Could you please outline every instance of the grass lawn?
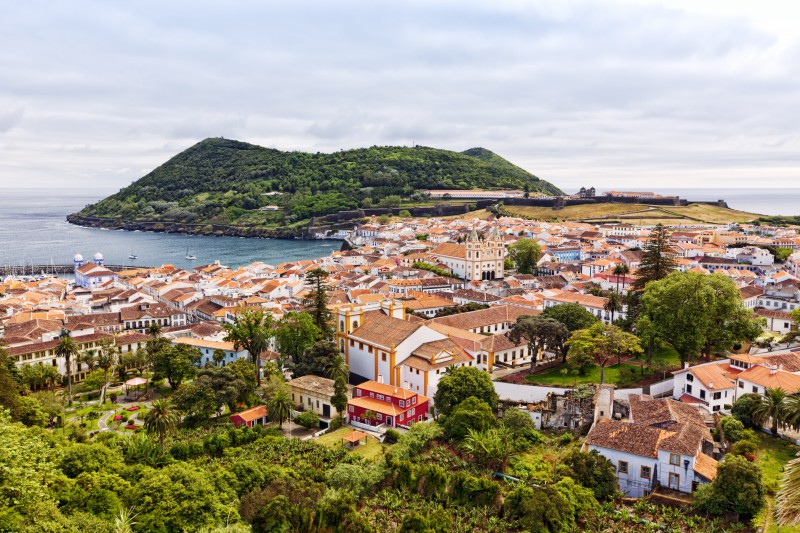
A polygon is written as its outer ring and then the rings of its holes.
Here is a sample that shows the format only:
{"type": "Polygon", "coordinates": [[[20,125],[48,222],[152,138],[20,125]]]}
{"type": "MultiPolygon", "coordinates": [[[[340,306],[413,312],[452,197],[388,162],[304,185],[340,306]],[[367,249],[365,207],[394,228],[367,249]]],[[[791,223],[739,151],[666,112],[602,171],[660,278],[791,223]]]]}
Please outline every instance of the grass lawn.
{"type": "MultiPolygon", "coordinates": [[[[600,383],[600,367],[596,366],[588,373],[583,376],[577,375],[573,375],[571,369],[566,365],[560,365],[535,374],[526,376],[526,378],[529,382],[541,385],[563,387],[571,387],[576,384],[589,383],[600,383]],[[567,369],[568,373],[562,374],[563,369],[567,369]]],[[[650,375],[649,372],[643,375],[641,367],[636,366],[623,363],[620,365],[610,365],[605,368],[605,383],[618,385],[625,384],[633,384],[630,379],[623,380],[623,374],[630,371],[634,382],[650,375]]]]}
{"type": "MultiPolygon", "coordinates": [[[[360,455],[366,459],[375,460],[382,456],[388,445],[379,443],[377,439],[368,435],[366,444],[362,444],[350,452],[360,455]]],[[[342,442],[341,438],[345,435],[351,433],[353,428],[344,427],[315,439],[319,443],[331,447],[342,447],[342,442]]]]}
{"type": "MultiPolygon", "coordinates": [[[[679,354],[671,347],[665,347],[653,352],[652,361],[663,361],[670,365],[670,368],[680,368],[681,364],[679,354]]],[[[646,363],[647,359],[647,354],[643,354],[635,359],[636,361],[646,363]]]]}
{"type": "Polygon", "coordinates": [[[507,212],[544,220],[556,219],[561,220],[598,220],[605,219],[622,221],[636,225],[644,225],[660,223],[673,224],[689,221],[700,221],[712,223],[743,222],[756,219],[759,215],[705,204],[691,204],[687,206],[654,206],[643,204],[614,204],[605,203],[568,206],[558,210],[548,207],[524,206],[504,206],[507,212]]]}
{"type": "MultiPolygon", "coordinates": [[[[760,434],[761,444],[757,456],[758,463],[762,470],[762,477],[765,487],[778,487],[780,482],[785,464],[796,457],[796,453],[800,450],[797,446],[785,440],[769,436],[765,434],[760,434]]],[[[772,517],[768,517],[766,509],[759,514],[754,521],[763,524],[765,519],[769,518],[767,532],[772,533],[800,533],[800,527],[791,527],[783,526],[778,528],[772,517]]],[[[768,508],[772,510],[774,503],[773,497],[767,496],[768,508]]]]}

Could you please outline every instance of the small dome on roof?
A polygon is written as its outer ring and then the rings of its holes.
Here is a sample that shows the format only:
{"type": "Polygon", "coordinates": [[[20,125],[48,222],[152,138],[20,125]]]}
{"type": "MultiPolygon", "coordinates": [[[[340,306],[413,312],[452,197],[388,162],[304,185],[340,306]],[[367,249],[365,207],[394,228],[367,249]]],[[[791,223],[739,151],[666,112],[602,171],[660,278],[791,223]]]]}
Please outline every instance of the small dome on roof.
{"type": "Polygon", "coordinates": [[[79,253],[77,253],[73,258],[74,261],[82,261],[84,260],[83,256],[79,253]]]}
{"type": "Polygon", "coordinates": [[[99,252],[97,252],[94,256],[94,260],[97,261],[102,261],[103,259],[103,255],[99,252]]]}

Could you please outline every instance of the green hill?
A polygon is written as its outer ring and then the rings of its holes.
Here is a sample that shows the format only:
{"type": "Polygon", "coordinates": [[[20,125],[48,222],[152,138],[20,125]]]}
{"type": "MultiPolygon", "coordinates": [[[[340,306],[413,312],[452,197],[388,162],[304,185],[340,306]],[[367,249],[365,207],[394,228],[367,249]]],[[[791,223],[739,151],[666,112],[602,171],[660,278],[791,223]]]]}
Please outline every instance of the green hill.
{"type": "Polygon", "coordinates": [[[421,191],[425,189],[523,189],[550,194],[562,194],[559,189],[485,149],[474,148],[461,153],[426,147],[376,147],[341,151],[329,154],[279,151],[233,140],[211,138],[200,142],[177,155],[128,187],[82,210],[79,216],[142,222],[169,222],[187,224],[224,224],[242,226],[286,226],[317,216],[356,208],[424,205],[432,203],[421,191]]]}

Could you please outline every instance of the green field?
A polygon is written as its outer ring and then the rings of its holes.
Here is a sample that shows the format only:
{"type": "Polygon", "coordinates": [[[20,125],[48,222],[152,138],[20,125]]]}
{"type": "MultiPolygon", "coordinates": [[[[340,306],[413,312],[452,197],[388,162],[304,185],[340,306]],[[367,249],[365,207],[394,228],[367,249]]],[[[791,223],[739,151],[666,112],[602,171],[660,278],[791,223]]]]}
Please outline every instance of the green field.
{"type": "Polygon", "coordinates": [[[637,225],[650,225],[661,223],[666,225],[696,223],[718,224],[732,222],[746,222],[756,219],[761,215],[704,204],[691,204],[685,207],[655,206],[640,204],[622,204],[605,203],[569,206],[558,210],[547,207],[521,206],[505,206],[504,211],[510,215],[515,215],[543,220],[551,220],[597,222],[622,222],[637,225]]]}
{"type": "MultiPolygon", "coordinates": [[[[382,444],[374,437],[368,435],[366,444],[361,444],[353,450],[347,450],[350,452],[361,456],[367,459],[374,460],[383,455],[388,447],[388,445],[382,444]]],[[[341,438],[354,430],[348,427],[343,427],[334,431],[321,436],[314,440],[318,443],[331,447],[343,447],[341,438]]]]}

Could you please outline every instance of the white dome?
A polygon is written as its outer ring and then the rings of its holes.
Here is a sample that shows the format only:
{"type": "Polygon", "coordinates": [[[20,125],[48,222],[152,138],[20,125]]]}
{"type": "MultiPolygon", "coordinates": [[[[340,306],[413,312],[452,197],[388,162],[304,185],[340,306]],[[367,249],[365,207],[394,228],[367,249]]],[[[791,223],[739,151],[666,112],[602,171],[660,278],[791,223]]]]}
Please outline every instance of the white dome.
{"type": "Polygon", "coordinates": [[[103,260],[103,255],[99,252],[97,252],[94,256],[94,260],[96,261],[100,261],[103,260]]]}
{"type": "Polygon", "coordinates": [[[74,261],[82,261],[84,260],[83,256],[79,253],[77,254],[75,254],[75,256],[73,258],[74,261]]]}

